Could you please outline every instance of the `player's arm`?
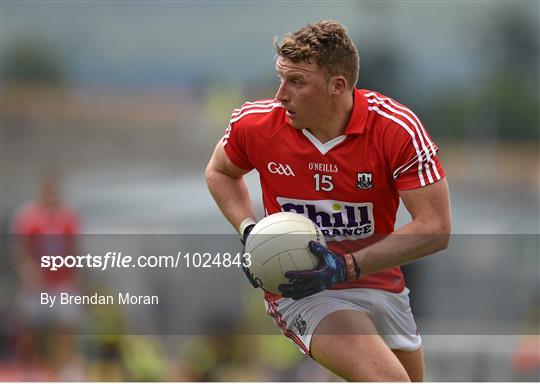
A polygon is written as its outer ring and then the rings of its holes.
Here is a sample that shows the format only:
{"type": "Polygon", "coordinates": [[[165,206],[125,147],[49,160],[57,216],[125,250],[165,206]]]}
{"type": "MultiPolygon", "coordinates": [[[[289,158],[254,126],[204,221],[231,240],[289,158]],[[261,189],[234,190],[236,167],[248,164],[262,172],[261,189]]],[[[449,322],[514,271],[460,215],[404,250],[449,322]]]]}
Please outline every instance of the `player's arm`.
{"type": "Polygon", "coordinates": [[[353,253],[363,276],[408,263],[421,257],[432,254],[446,248],[450,239],[451,224],[450,201],[447,180],[444,178],[439,181],[424,187],[408,190],[400,191],[400,196],[412,219],[409,223],[403,226],[379,242],[353,253]]]}
{"type": "Polygon", "coordinates": [[[22,284],[37,289],[41,287],[42,280],[39,265],[32,259],[31,252],[28,242],[27,236],[23,235],[14,236],[14,241],[11,252],[11,256],[12,264],[14,267],[22,284]]]}
{"type": "Polygon", "coordinates": [[[213,197],[223,214],[232,225],[241,233],[244,231],[239,227],[248,220],[255,222],[255,216],[247,187],[242,176],[249,172],[235,165],[228,157],[220,141],[216,146],[214,151],[206,168],[205,177],[208,188],[213,197]]]}

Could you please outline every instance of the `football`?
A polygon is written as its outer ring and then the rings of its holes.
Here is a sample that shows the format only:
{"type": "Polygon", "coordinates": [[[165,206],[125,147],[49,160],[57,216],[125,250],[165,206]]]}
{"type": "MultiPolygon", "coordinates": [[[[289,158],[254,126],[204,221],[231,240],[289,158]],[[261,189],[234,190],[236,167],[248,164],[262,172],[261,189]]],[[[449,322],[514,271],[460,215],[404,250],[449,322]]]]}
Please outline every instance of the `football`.
{"type": "Polygon", "coordinates": [[[289,282],[283,274],[292,270],[307,270],[315,268],[318,264],[319,260],[308,248],[309,241],[314,240],[326,245],[322,232],[311,220],[299,214],[288,212],[280,212],[266,217],[257,223],[246,240],[245,252],[251,254],[251,265],[249,269],[255,280],[264,290],[274,293],[279,293],[278,285],[289,282]]]}

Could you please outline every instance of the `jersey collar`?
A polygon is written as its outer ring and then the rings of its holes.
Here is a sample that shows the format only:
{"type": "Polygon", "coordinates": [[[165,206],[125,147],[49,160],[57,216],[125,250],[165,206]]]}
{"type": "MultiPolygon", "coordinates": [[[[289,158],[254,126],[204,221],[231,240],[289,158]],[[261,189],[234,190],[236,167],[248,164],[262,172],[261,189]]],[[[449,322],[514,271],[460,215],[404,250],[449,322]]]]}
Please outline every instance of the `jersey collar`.
{"type": "Polygon", "coordinates": [[[346,128],[344,133],[345,135],[356,134],[361,134],[364,132],[367,119],[368,111],[368,104],[366,98],[361,90],[355,88],[353,95],[354,99],[353,104],[353,108],[349,122],[346,128]]]}

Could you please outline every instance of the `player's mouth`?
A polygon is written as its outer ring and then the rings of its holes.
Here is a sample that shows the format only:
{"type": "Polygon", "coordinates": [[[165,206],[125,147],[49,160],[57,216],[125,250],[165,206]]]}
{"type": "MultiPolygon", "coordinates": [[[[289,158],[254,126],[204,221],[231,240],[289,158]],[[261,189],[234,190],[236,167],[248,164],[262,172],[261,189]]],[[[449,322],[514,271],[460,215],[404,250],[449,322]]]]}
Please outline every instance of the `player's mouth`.
{"type": "Polygon", "coordinates": [[[294,119],[296,116],[296,112],[291,111],[293,110],[287,109],[286,112],[286,116],[289,118],[294,119]]]}

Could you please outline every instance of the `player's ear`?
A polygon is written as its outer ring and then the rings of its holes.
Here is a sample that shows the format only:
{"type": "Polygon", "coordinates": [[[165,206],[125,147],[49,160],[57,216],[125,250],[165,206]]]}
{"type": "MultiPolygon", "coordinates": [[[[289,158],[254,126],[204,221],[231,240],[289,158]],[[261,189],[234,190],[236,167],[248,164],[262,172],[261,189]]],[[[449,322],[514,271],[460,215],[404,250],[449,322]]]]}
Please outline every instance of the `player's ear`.
{"type": "Polygon", "coordinates": [[[335,76],[331,78],[330,83],[330,87],[332,94],[337,95],[335,96],[340,95],[344,93],[348,90],[348,84],[346,79],[342,76],[335,76]]]}

